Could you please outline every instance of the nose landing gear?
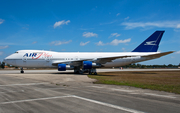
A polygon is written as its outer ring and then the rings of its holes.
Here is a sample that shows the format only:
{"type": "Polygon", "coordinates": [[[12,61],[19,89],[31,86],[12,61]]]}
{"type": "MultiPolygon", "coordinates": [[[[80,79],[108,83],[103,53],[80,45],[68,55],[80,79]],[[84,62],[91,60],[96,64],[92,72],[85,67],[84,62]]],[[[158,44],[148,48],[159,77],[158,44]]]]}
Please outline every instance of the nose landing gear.
{"type": "Polygon", "coordinates": [[[20,73],[24,73],[23,68],[22,66],[21,69],[20,73]]]}

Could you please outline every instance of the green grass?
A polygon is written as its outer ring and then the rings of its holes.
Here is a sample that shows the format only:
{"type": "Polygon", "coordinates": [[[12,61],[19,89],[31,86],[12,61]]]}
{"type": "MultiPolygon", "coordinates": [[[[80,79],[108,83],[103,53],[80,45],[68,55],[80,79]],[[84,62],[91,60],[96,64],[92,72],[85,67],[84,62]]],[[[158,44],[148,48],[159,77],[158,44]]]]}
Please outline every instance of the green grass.
{"type": "Polygon", "coordinates": [[[175,93],[180,94],[180,71],[158,71],[156,72],[118,72],[98,73],[98,75],[87,75],[91,78],[97,79],[97,82],[94,83],[98,84],[105,84],[118,85],[131,86],[145,89],[149,89],[163,91],[175,93]]]}

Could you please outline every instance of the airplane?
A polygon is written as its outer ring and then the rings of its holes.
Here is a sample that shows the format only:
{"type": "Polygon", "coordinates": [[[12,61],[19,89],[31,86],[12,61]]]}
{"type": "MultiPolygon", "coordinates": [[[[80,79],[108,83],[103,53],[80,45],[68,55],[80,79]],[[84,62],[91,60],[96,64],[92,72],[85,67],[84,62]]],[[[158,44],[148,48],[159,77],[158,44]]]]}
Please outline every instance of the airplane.
{"type": "Polygon", "coordinates": [[[97,74],[96,69],[97,68],[102,68],[119,67],[134,63],[155,59],[174,52],[175,51],[161,52],[157,52],[162,36],[165,31],[156,31],[131,52],[58,52],[39,50],[20,50],[9,56],[4,59],[4,62],[11,65],[19,67],[21,67],[21,69],[20,73],[24,73],[23,67],[32,68],[57,68],[58,70],[59,71],[74,70],[74,73],[80,73],[89,72],[89,74],[97,74]]]}

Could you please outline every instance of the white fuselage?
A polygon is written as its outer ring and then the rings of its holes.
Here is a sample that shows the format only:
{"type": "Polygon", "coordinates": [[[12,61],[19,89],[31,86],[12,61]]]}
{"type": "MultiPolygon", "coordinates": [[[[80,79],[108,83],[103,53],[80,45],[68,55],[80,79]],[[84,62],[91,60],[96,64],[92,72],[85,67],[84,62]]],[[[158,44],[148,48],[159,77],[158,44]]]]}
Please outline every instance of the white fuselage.
{"type": "Polygon", "coordinates": [[[91,59],[95,60],[99,58],[111,57],[120,56],[134,56],[132,57],[120,58],[110,61],[112,62],[107,62],[101,66],[105,67],[117,67],[143,61],[148,60],[148,57],[140,57],[143,56],[159,53],[157,52],[124,52],[120,53],[116,52],[54,52],[50,51],[34,50],[21,50],[5,58],[4,61],[9,64],[14,66],[23,67],[27,67],[42,68],[46,67],[51,68],[57,67],[58,66],[52,64],[57,62],[61,63],[75,61],[86,59],[91,59]]]}

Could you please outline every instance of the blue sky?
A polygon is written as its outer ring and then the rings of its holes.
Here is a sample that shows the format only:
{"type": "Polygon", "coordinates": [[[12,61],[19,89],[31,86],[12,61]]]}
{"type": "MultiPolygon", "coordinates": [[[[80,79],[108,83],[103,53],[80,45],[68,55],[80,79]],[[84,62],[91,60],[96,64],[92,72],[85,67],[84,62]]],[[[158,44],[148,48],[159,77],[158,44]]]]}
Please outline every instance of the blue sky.
{"type": "Polygon", "coordinates": [[[179,15],[180,7],[180,0],[76,0],[67,0],[63,1],[59,0],[1,0],[0,3],[0,62],[7,56],[18,50],[28,49],[49,50],[61,52],[125,52],[130,52],[155,31],[158,30],[166,30],[160,44],[159,51],[163,52],[170,51],[176,51],[175,53],[153,60],[140,63],[143,64],[172,64],[176,65],[180,63],[180,13],[179,15]]]}

